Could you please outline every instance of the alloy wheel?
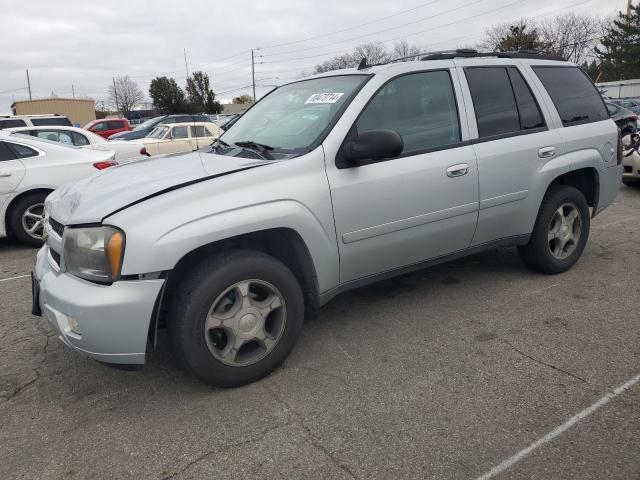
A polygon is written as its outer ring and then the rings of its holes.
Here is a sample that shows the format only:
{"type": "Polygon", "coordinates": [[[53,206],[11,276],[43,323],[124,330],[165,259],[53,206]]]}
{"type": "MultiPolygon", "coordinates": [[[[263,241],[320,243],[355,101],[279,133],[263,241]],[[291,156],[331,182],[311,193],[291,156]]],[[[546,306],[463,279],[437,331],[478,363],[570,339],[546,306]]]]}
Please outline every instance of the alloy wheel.
{"type": "Polygon", "coordinates": [[[275,348],[284,331],[286,320],[286,307],[284,298],[275,286],[263,280],[252,279],[238,282],[226,289],[213,303],[208,313],[204,328],[205,340],[210,353],[219,361],[230,366],[246,366],[259,362],[275,348]]]}

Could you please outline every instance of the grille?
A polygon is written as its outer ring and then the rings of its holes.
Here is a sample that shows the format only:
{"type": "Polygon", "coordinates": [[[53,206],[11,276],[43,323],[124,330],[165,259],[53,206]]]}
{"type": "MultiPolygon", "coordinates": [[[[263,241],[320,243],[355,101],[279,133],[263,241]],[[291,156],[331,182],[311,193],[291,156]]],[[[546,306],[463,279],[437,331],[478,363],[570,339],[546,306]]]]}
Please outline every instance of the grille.
{"type": "Polygon", "coordinates": [[[64,229],[64,225],[63,225],[55,220],[53,218],[49,217],[49,224],[54,232],[60,237],[64,236],[63,235],[64,229]]]}

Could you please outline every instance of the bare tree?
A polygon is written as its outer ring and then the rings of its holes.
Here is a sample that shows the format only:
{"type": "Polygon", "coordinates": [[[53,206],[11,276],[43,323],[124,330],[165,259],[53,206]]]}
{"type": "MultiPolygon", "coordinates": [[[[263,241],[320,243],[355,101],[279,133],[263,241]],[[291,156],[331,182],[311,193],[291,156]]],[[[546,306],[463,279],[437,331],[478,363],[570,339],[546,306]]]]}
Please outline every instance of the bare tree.
{"type": "Polygon", "coordinates": [[[137,84],[129,76],[124,76],[115,78],[115,85],[110,85],[108,93],[108,102],[115,107],[117,106],[124,116],[127,116],[137,104],[141,103],[144,99],[144,94],[137,84]]]}
{"type": "Polygon", "coordinates": [[[391,55],[392,59],[398,59],[402,58],[405,61],[417,60],[419,56],[420,50],[417,46],[409,44],[406,40],[402,40],[393,44],[391,55]]]}
{"type": "MultiPolygon", "coordinates": [[[[416,46],[404,41],[396,43],[389,53],[382,42],[371,42],[359,45],[351,52],[336,56],[315,66],[313,73],[320,73],[335,70],[356,67],[364,57],[369,65],[377,64],[400,58],[407,57],[407,61],[419,57],[420,49],[416,46]]],[[[307,76],[306,72],[302,72],[301,77],[307,76]]]]}
{"type": "Polygon", "coordinates": [[[527,19],[523,18],[514,23],[506,23],[494,25],[485,31],[484,37],[477,45],[479,50],[491,52],[500,51],[534,50],[542,52],[547,52],[550,48],[543,40],[536,23],[527,19]]]}
{"type": "Polygon", "coordinates": [[[603,34],[603,19],[598,17],[586,15],[578,15],[573,13],[556,16],[540,23],[539,28],[540,36],[543,42],[549,45],[549,50],[572,62],[580,64],[593,56],[592,47],[598,43],[603,34]]]}
{"type": "Polygon", "coordinates": [[[390,59],[390,56],[381,42],[370,42],[358,46],[353,50],[352,56],[356,64],[360,62],[362,58],[366,58],[367,64],[371,65],[385,62],[390,59]]]}

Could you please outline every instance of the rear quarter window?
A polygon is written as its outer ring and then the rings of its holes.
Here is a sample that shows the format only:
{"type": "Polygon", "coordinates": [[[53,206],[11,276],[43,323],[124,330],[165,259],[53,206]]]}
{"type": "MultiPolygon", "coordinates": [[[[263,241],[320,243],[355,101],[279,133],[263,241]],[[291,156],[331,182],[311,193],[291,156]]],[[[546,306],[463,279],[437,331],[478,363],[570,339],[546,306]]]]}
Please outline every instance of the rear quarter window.
{"type": "Polygon", "coordinates": [[[35,126],[72,126],[72,125],[68,118],[64,117],[53,117],[49,118],[35,118],[30,121],[35,126]]]}
{"type": "Polygon", "coordinates": [[[26,124],[23,120],[17,119],[7,119],[5,120],[0,120],[0,129],[19,127],[23,127],[27,125],[26,124]]]}
{"type": "Polygon", "coordinates": [[[602,98],[591,81],[583,71],[577,67],[533,66],[534,71],[549,94],[560,116],[564,126],[570,126],[585,123],[601,121],[610,118],[602,98]]]}

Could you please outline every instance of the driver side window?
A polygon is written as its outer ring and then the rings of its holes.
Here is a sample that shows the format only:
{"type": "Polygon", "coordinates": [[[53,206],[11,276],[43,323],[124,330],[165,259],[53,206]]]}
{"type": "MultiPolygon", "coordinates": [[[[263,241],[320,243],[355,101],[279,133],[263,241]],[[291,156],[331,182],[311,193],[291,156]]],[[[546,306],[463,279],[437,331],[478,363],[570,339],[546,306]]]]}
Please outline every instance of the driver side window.
{"type": "Polygon", "coordinates": [[[368,130],[383,129],[395,130],[401,135],[404,145],[402,155],[418,154],[423,151],[460,142],[461,138],[458,114],[452,82],[448,71],[430,71],[400,76],[390,81],[380,89],[365,108],[356,124],[358,134],[368,130]]]}

